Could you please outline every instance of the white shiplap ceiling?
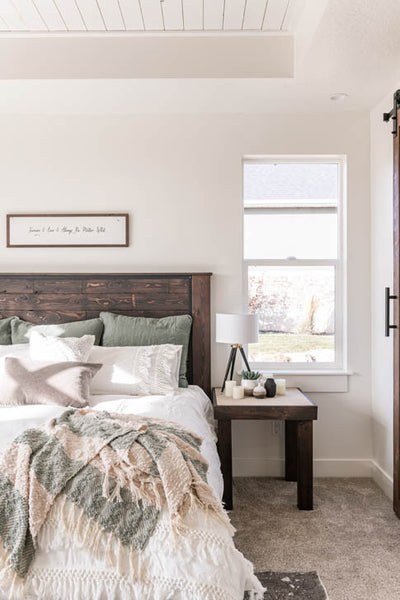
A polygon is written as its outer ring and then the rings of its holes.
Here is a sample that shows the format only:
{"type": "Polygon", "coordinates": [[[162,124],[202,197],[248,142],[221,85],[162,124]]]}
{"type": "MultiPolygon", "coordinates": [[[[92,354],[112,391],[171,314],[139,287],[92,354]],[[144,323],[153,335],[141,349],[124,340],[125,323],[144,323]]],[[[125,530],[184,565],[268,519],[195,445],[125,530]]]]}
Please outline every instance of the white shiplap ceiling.
{"type": "Polygon", "coordinates": [[[177,32],[182,31],[287,31],[291,29],[292,18],[299,0],[0,0],[0,32],[66,32],[167,31],[177,32]]]}

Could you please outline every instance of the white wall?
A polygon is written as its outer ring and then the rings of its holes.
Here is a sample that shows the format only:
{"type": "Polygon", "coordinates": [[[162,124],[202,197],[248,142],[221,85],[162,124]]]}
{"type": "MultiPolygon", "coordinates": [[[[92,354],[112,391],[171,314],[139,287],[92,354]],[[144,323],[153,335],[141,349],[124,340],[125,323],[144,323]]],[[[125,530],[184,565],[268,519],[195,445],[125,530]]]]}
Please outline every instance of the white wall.
{"type": "MultiPolygon", "coordinates": [[[[348,393],[314,394],[319,406],[319,420],[315,428],[316,473],[330,475],[366,475],[370,473],[371,446],[370,349],[370,278],[369,147],[369,115],[366,111],[328,115],[321,114],[246,116],[242,115],[176,116],[0,116],[0,200],[1,222],[0,271],[140,271],[203,270],[212,271],[212,311],[241,311],[242,203],[242,156],[254,154],[346,154],[348,158],[349,300],[349,366],[356,372],[350,379],[348,393]],[[133,243],[129,249],[8,249],[4,248],[6,212],[105,211],[131,211],[133,223],[133,243]]],[[[265,474],[279,472],[283,441],[272,437],[270,424],[263,422],[235,423],[234,450],[236,473],[265,474]]],[[[229,349],[213,345],[212,384],[220,384],[229,349]]]]}
{"type": "Polygon", "coordinates": [[[372,353],[371,358],[372,372],[373,453],[375,464],[374,477],[388,495],[392,496],[393,454],[393,336],[387,339],[384,335],[384,288],[389,285],[392,290],[393,274],[393,218],[392,203],[393,193],[392,189],[393,167],[393,139],[391,133],[391,123],[385,124],[382,119],[382,113],[390,110],[393,104],[393,92],[391,91],[371,112],[371,291],[372,353]]]}

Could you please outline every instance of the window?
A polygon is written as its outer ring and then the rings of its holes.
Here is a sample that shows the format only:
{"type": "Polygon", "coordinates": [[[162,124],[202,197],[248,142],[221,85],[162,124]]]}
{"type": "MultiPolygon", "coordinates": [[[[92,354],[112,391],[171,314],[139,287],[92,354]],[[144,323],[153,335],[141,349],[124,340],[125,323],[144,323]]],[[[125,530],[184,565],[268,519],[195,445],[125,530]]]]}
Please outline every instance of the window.
{"type": "Polygon", "coordinates": [[[244,269],[246,280],[248,311],[259,315],[259,343],[249,345],[248,356],[253,368],[275,370],[338,370],[346,368],[345,335],[345,303],[344,196],[345,160],[341,157],[270,157],[245,160],[243,169],[244,183],[244,269]]]}

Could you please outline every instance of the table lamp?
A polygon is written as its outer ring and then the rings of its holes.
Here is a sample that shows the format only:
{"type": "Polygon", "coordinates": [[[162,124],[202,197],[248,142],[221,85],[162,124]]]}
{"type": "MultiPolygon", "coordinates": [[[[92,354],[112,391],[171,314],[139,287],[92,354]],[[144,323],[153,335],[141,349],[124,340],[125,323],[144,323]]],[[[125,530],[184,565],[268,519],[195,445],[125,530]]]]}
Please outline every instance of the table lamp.
{"type": "Polygon", "coordinates": [[[243,348],[243,344],[258,342],[258,315],[254,314],[226,314],[216,313],[216,342],[230,344],[231,349],[222,387],[222,392],[225,387],[225,383],[228,378],[228,373],[231,380],[233,377],[237,350],[239,349],[247,370],[251,370],[243,348]]]}

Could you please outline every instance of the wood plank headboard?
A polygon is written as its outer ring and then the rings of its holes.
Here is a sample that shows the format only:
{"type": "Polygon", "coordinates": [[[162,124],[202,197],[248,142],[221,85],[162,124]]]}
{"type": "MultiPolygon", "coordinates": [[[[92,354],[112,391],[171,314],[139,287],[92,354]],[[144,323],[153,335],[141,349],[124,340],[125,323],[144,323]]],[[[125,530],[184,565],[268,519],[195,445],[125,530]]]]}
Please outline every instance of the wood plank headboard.
{"type": "Polygon", "coordinates": [[[160,317],[171,315],[192,314],[193,322],[188,361],[188,382],[201,386],[208,395],[211,395],[210,314],[210,281],[211,273],[152,273],[146,274],[104,273],[64,273],[60,274],[50,273],[13,274],[5,273],[0,275],[0,319],[15,315],[25,320],[36,323],[59,323],[97,317],[102,310],[131,316],[160,317]]]}

